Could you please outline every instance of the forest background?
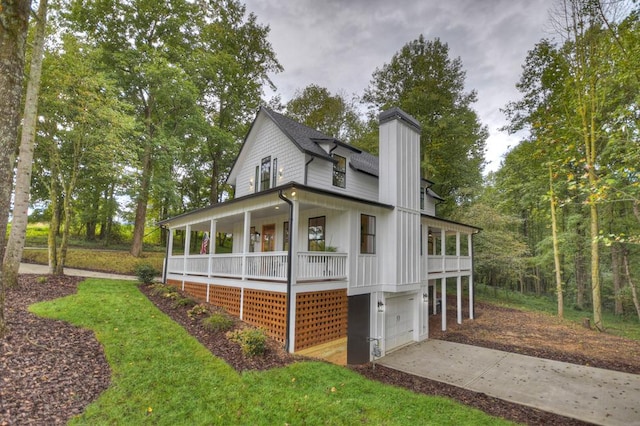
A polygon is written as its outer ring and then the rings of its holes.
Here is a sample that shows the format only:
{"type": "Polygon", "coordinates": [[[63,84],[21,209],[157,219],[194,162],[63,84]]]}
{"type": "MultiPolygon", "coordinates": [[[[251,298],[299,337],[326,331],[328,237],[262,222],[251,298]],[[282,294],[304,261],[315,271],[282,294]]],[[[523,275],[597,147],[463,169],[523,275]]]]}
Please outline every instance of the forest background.
{"type": "Polygon", "coordinates": [[[421,122],[422,173],[446,201],[438,206],[438,215],[483,228],[474,238],[475,283],[555,299],[560,317],[565,308],[589,313],[596,328],[604,330],[603,312],[640,320],[637,283],[640,276],[640,107],[640,9],[636,1],[559,0],[550,17],[557,34],[530,47],[517,88],[522,96],[506,105],[507,131],[526,135],[505,157],[498,171],[482,174],[487,131],[473,108],[477,92],[465,90],[465,72],[460,58],[451,58],[446,41],[417,36],[372,73],[369,86],[361,94],[350,97],[313,84],[301,89],[284,105],[278,95],[266,100],[265,89],[278,93],[269,76],[283,71],[268,40],[269,30],[237,0],[155,2],[151,0],[114,1],[38,1],[33,6],[26,53],[20,138],[9,158],[14,181],[11,228],[4,254],[1,287],[12,285],[24,250],[27,223],[47,223],[47,260],[52,273],[61,273],[73,242],[86,246],[127,249],[135,259],[164,244],[164,236],[154,223],[172,216],[232,198],[234,189],[226,185],[226,177],[258,107],[264,104],[322,132],[377,154],[377,113],[397,105],[421,122]]]}

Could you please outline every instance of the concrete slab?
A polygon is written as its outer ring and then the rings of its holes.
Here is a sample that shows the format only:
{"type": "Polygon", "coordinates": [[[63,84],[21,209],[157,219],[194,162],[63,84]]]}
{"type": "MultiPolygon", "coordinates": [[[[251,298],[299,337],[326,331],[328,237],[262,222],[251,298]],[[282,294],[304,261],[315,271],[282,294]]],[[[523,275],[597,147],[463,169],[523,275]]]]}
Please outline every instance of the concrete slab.
{"type": "Polygon", "coordinates": [[[549,360],[438,340],[427,340],[397,350],[378,360],[380,364],[408,373],[457,386],[512,402],[592,423],[604,425],[640,425],[640,375],[629,374],[549,360]]]}

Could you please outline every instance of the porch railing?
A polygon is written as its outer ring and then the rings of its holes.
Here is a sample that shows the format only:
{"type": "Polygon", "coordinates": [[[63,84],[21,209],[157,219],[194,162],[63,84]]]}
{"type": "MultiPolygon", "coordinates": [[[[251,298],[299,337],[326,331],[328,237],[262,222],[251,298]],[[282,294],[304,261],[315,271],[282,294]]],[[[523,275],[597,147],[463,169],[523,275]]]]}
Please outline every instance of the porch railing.
{"type": "MultiPolygon", "coordinates": [[[[173,274],[216,277],[284,281],[287,277],[287,252],[263,252],[261,253],[246,253],[176,256],[170,256],[167,263],[169,273],[173,274]]],[[[298,269],[297,280],[337,280],[346,279],[347,257],[346,253],[320,252],[299,252],[297,256],[298,269]]]]}
{"type": "Polygon", "coordinates": [[[442,256],[429,255],[427,259],[427,268],[423,270],[423,279],[427,278],[428,274],[448,272],[467,271],[471,270],[471,256],[460,256],[460,257],[452,255],[442,256]]]}

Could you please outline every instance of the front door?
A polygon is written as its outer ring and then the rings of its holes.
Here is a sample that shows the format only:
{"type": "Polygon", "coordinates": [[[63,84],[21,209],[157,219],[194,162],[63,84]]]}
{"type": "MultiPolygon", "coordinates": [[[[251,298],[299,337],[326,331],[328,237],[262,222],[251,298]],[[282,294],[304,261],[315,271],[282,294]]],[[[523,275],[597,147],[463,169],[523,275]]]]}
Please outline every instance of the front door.
{"type": "Polygon", "coordinates": [[[262,230],[262,246],[261,248],[262,252],[267,252],[275,250],[275,224],[270,224],[268,225],[263,225],[262,230]]]}

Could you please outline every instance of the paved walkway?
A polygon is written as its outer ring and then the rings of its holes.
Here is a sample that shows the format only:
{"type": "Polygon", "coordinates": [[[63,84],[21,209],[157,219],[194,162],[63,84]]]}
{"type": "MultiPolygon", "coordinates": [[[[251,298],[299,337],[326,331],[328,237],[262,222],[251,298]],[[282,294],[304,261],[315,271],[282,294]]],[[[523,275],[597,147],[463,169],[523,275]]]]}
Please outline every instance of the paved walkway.
{"type": "Polygon", "coordinates": [[[508,401],[600,425],[640,425],[640,376],[597,368],[583,366],[433,339],[423,341],[397,350],[378,360],[379,364],[408,373],[479,392],[508,401]]]}
{"type": "MultiPolygon", "coordinates": [[[[128,275],[124,275],[84,270],[69,268],[64,267],[64,275],[97,278],[129,280],[136,281],[137,277],[128,275]]],[[[48,274],[48,266],[44,265],[27,263],[20,263],[19,273],[26,274],[35,274],[44,275],[48,274]]]]}

